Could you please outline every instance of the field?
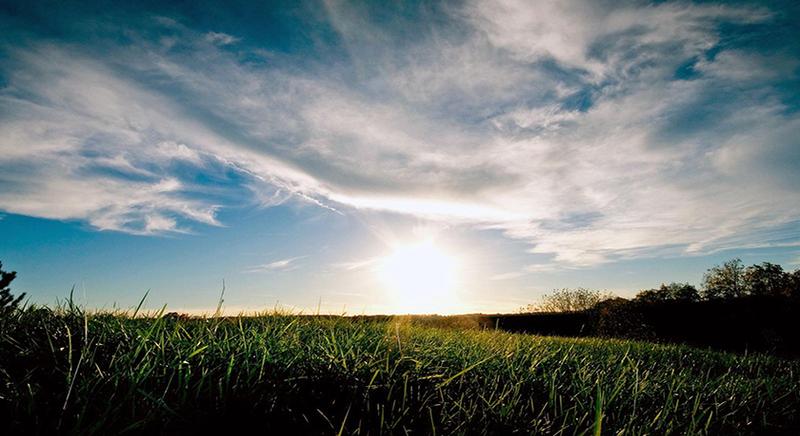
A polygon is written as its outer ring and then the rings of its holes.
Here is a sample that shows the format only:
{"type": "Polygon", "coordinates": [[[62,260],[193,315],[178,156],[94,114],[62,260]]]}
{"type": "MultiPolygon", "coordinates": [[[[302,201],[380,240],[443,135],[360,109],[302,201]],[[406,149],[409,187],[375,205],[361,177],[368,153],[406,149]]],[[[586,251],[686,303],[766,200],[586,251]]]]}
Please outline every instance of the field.
{"type": "Polygon", "coordinates": [[[76,307],[58,309],[28,308],[2,321],[0,352],[0,412],[8,434],[92,434],[228,432],[253,428],[263,433],[326,434],[633,434],[796,434],[800,429],[800,362],[759,355],[736,355],[689,348],[618,340],[550,338],[485,330],[425,326],[409,318],[375,321],[273,314],[258,317],[187,319],[176,317],[135,317],[124,314],[84,314],[76,307]]]}

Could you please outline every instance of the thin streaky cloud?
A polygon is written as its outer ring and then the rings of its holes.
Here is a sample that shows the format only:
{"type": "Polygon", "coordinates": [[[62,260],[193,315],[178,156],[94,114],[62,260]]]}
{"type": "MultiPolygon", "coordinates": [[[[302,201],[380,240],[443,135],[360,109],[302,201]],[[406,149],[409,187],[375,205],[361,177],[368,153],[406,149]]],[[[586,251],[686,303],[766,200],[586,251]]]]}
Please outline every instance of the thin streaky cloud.
{"type": "Polygon", "coordinates": [[[344,262],[338,262],[331,265],[332,268],[342,270],[349,271],[353,271],[365,269],[373,267],[381,261],[380,257],[344,262]]]}
{"type": "Polygon", "coordinates": [[[252,273],[276,271],[286,271],[297,268],[298,266],[296,261],[308,257],[306,256],[298,256],[296,257],[282,259],[251,267],[245,270],[244,272],[252,273]]]}
{"type": "Polygon", "coordinates": [[[213,44],[222,45],[222,46],[232,44],[240,41],[240,38],[235,37],[231,35],[221,32],[212,32],[205,33],[205,39],[213,44]]]}

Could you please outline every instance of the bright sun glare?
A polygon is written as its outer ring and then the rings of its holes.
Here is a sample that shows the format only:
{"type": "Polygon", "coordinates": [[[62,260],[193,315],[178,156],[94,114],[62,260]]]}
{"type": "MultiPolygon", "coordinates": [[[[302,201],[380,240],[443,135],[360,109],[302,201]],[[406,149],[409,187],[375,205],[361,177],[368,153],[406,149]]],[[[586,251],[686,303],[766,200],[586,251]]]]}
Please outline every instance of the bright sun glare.
{"type": "Polygon", "coordinates": [[[391,303],[397,313],[449,313],[456,307],[456,296],[454,290],[456,278],[456,263],[454,258],[436,247],[431,240],[425,242],[397,247],[392,254],[383,259],[378,270],[380,277],[390,294],[391,303]]]}

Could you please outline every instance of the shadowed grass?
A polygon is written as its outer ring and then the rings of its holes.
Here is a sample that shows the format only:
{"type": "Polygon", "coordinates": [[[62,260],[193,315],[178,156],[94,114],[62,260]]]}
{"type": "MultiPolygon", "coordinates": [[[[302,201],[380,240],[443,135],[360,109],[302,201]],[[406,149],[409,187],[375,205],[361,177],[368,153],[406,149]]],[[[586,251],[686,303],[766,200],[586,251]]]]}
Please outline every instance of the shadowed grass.
{"type": "Polygon", "coordinates": [[[434,328],[416,324],[413,320],[377,321],[272,314],[258,317],[187,319],[164,317],[129,317],[123,313],[86,315],[73,305],[59,310],[31,307],[2,322],[0,342],[0,411],[14,433],[73,433],[77,434],[174,433],[225,431],[254,427],[266,431],[290,430],[298,434],[672,434],[772,434],[797,432],[800,397],[800,362],[759,355],[745,356],[619,340],[548,338],[491,331],[434,328]]]}

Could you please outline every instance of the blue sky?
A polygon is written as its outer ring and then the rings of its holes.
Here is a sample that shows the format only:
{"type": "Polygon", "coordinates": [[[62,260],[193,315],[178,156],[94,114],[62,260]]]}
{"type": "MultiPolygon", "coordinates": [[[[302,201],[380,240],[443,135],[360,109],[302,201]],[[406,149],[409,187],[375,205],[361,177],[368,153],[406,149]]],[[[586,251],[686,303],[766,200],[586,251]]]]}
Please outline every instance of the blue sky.
{"type": "Polygon", "coordinates": [[[624,296],[672,280],[698,283],[704,270],[731,257],[800,268],[800,9],[792,2],[486,1],[448,2],[200,2],[137,2],[136,7],[107,2],[2,2],[0,18],[0,260],[19,273],[18,286],[38,302],[51,303],[76,285],[76,295],[89,307],[131,307],[150,288],[149,306],[196,311],[214,309],[224,278],[229,311],[275,307],[355,313],[392,312],[389,298],[374,269],[397,245],[427,238],[459,260],[457,311],[505,311],[535,300],[554,287],[580,286],[607,289],[624,296]]]}

